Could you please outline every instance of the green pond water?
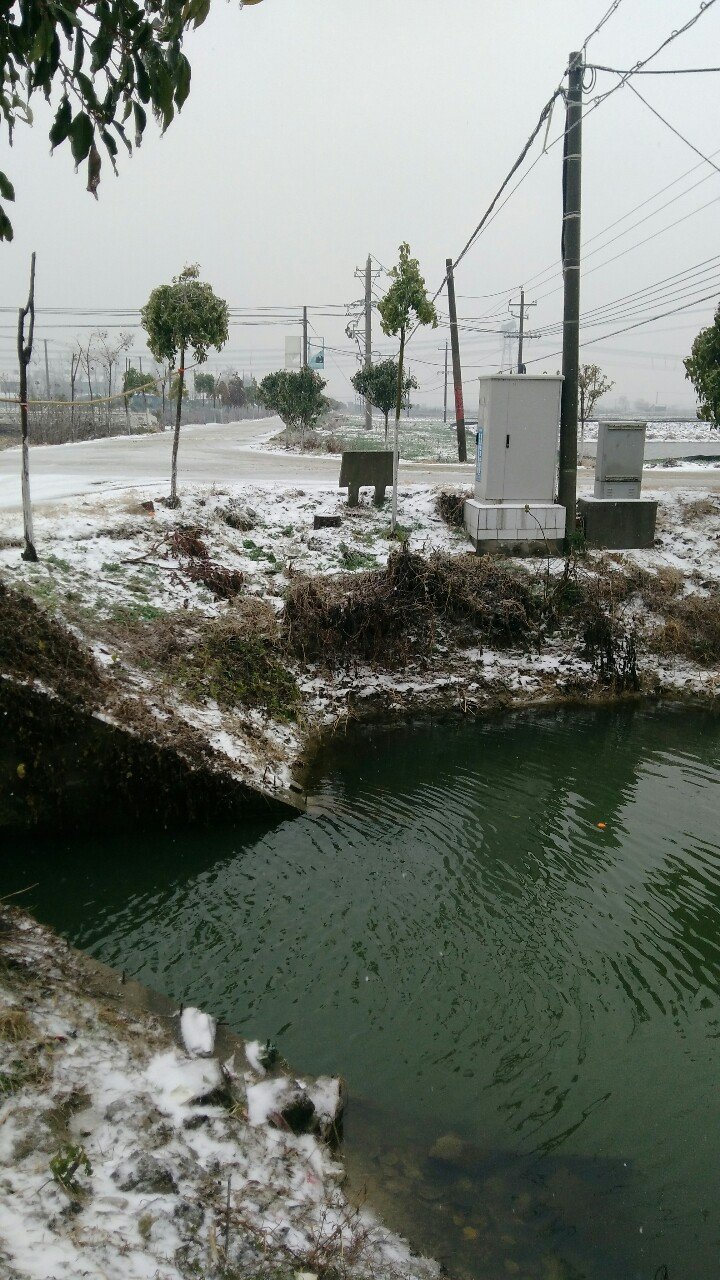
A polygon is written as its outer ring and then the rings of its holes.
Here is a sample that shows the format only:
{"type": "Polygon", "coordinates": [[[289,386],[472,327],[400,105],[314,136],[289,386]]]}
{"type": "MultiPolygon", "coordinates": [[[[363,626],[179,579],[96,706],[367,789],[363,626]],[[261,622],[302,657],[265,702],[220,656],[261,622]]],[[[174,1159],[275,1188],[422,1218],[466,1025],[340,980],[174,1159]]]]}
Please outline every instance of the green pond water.
{"type": "Polygon", "coordinates": [[[116,833],[73,839],[3,839],[1,894],[38,880],[25,902],[82,948],[172,996],[209,1009],[247,1037],[273,1038],[298,1071],[344,1073],[351,1091],[345,1153],[355,1195],[366,1189],[387,1220],[459,1277],[618,1280],[696,1280],[720,1276],[720,717],[700,711],[623,709],[518,715],[493,721],[372,731],[337,739],[318,761],[313,785],[322,811],[314,816],[214,832],[116,833]]]}

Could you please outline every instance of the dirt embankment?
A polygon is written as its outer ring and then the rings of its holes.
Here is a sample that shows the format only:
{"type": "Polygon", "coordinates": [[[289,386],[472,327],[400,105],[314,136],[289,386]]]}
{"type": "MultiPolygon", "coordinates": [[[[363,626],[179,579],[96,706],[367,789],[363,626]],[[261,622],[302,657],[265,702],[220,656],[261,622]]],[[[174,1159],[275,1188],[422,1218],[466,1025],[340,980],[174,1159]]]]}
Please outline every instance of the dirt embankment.
{"type": "Polygon", "coordinates": [[[14,739],[3,763],[5,819],[67,823],[74,812],[92,816],[101,778],[105,813],[142,817],[154,811],[160,822],[231,818],[245,806],[262,804],[274,811],[295,797],[309,742],[350,720],[407,714],[472,713],[540,701],[650,696],[717,698],[720,675],[720,578],[716,570],[720,504],[716,497],[680,501],[662,513],[658,548],[644,554],[587,554],[579,546],[565,559],[502,560],[469,553],[461,531],[462,495],[422,492],[405,499],[413,520],[391,537],[382,512],[339,505],[341,528],[308,529],[308,516],[328,507],[328,497],[291,491],[263,514],[232,494],[198,493],[175,513],[146,504],[106,510],[59,534],[43,564],[6,573],[0,588],[0,667],[3,708],[14,739]]]}

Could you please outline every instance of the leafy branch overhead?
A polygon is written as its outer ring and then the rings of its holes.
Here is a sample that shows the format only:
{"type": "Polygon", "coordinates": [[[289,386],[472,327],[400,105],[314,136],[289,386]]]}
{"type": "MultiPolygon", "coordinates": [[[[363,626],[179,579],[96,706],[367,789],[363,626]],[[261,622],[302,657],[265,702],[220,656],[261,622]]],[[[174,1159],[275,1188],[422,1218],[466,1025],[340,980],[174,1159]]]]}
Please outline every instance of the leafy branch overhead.
{"type": "MultiPolygon", "coordinates": [[[[31,98],[39,92],[49,101],[59,92],[59,101],[49,133],[51,149],[68,142],[76,166],[87,163],[87,189],[96,196],[104,152],[114,168],[120,145],[130,152],[141,143],[150,110],[164,131],[188,97],[192,68],[182,50],[183,36],[190,26],[198,27],[208,15],[210,0],[101,0],[81,4],[74,0],[25,0],[20,4],[0,5],[0,55],[2,59],[2,84],[0,88],[0,113],[11,145],[17,123],[32,124],[31,98]]],[[[13,228],[4,208],[0,204],[0,240],[12,240],[13,228]]],[[[0,172],[0,198],[14,201],[14,187],[5,174],[0,172]]]]}

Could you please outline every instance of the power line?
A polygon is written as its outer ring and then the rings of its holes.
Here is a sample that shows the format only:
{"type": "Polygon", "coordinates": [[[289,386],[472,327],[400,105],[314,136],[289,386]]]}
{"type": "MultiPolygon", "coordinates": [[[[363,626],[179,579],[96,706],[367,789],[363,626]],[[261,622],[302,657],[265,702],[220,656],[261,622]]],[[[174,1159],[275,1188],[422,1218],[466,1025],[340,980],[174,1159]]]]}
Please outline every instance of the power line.
{"type": "Polygon", "coordinates": [[[614,14],[617,10],[622,2],[622,0],[612,0],[612,2],[607,10],[596,26],[585,39],[582,45],[583,53],[592,39],[601,31],[604,26],[614,14]]]}
{"type": "Polygon", "coordinates": [[[720,173],[720,167],[711,159],[700,150],[682,134],[643,97],[633,84],[628,84],[628,86],[633,93],[645,106],[658,119],[677,137],[704,161],[712,167],[716,172],[720,173]]]}
{"type": "Polygon", "coordinates": [[[720,67],[703,67],[660,69],[636,69],[622,70],[598,64],[586,63],[586,68],[625,77],[636,75],[682,75],[716,73],[720,72],[720,67]]]}

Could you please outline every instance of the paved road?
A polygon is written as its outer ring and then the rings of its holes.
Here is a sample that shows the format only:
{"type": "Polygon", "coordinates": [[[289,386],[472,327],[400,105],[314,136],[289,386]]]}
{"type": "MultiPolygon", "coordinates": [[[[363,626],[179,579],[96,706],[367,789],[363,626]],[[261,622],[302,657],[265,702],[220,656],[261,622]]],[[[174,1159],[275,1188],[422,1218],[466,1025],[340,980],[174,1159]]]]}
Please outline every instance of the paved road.
{"type": "MultiPolygon", "coordinates": [[[[137,487],[160,486],[160,493],[167,489],[170,467],[171,431],[146,436],[118,437],[58,446],[37,446],[31,449],[31,483],[34,507],[39,508],[63,498],[137,487]]],[[[256,446],[282,424],[267,419],[211,426],[187,426],[182,429],[179,457],[179,484],[247,481],[252,483],[275,482],[319,488],[338,484],[339,456],[311,457],[264,451],[256,446]]],[[[469,465],[401,462],[400,477],[404,484],[472,483],[473,467],[469,465]]],[[[706,491],[720,491],[720,470],[686,471],[658,469],[645,479],[646,489],[693,488],[706,491]]],[[[0,451],[0,512],[20,511],[19,448],[0,451]]],[[[580,490],[591,486],[592,472],[580,471],[580,490]]]]}

